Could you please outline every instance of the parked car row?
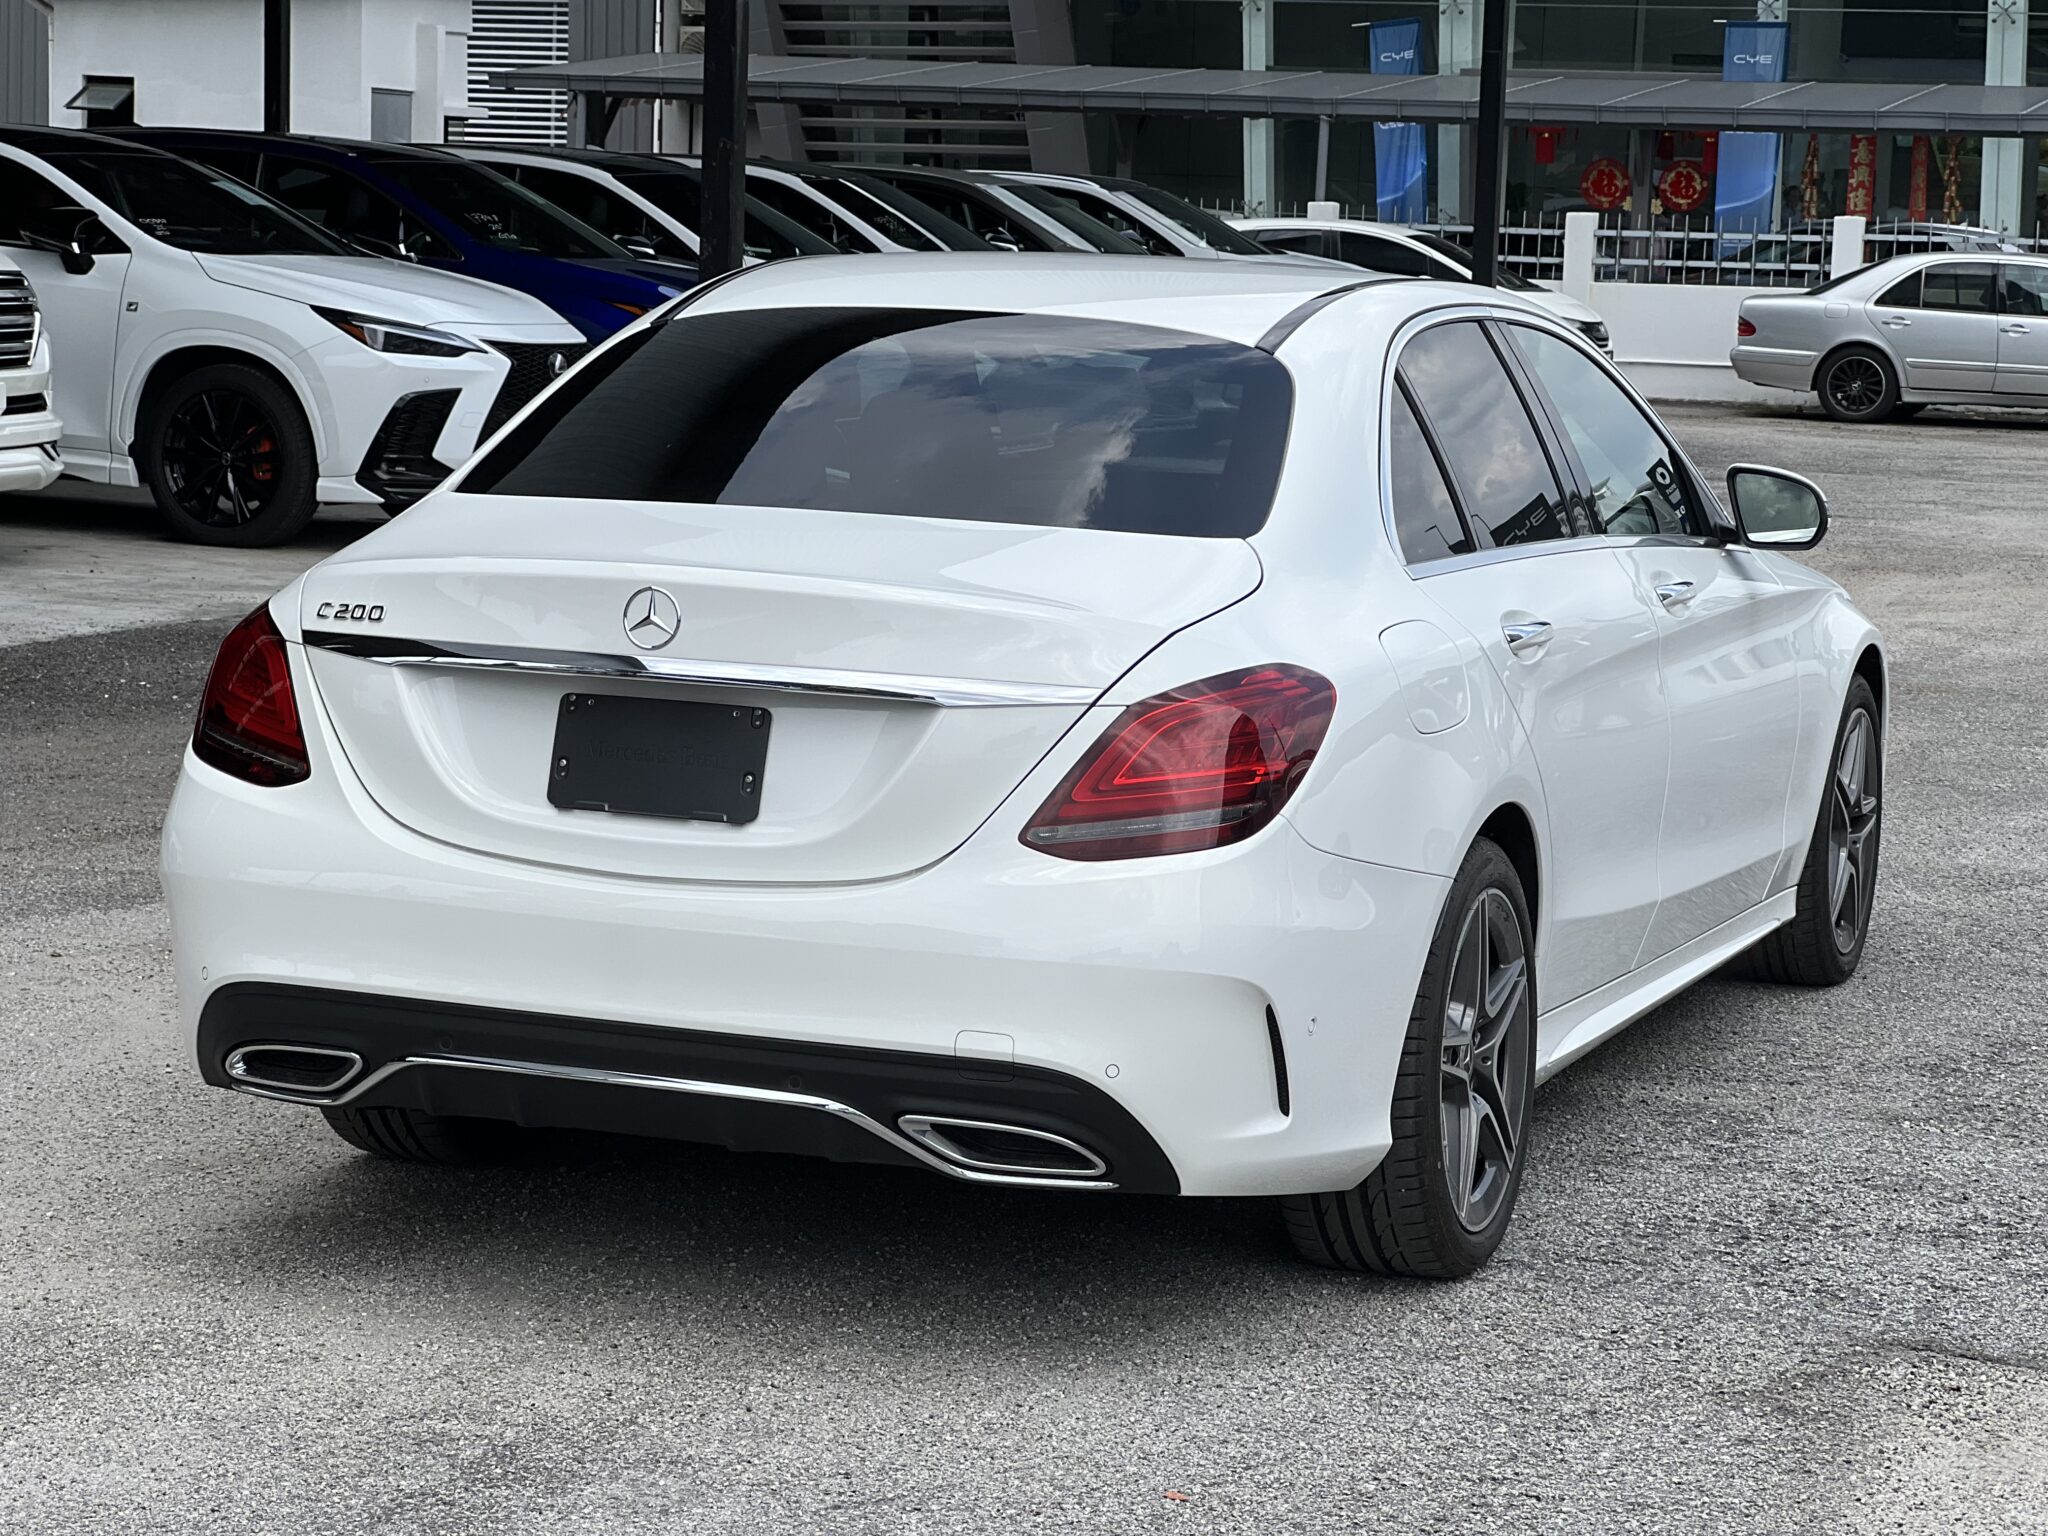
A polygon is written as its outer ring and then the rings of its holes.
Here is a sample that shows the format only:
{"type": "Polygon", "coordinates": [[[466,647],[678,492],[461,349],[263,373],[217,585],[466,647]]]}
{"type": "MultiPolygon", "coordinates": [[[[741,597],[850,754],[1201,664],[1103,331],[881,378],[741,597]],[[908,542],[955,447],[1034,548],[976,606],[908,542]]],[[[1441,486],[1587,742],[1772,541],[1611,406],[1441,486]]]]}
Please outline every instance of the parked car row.
{"type": "MultiPolygon", "coordinates": [[[[353,503],[400,511],[431,489],[594,345],[696,284],[703,168],[691,158],[576,149],[398,145],[212,129],[137,126],[104,133],[0,126],[0,332],[0,489],[39,488],[60,473],[107,484],[147,486],[174,536],[219,545],[265,545],[292,537],[322,504],[353,503]]],[[[1077,253],[1336,266],[1470,280],[1456,246],[1366,224],[1316,232],[1312,250],[1294,220],[1236,227],[1165,192],[1128,179],[891,167],[803,166],[749,163],[742,241],[748,263],[827,254],[959,251],[1077,253]]],[[[1606,346],[1597,316],[1536,288],[1527,295],[1606,346]]]]}

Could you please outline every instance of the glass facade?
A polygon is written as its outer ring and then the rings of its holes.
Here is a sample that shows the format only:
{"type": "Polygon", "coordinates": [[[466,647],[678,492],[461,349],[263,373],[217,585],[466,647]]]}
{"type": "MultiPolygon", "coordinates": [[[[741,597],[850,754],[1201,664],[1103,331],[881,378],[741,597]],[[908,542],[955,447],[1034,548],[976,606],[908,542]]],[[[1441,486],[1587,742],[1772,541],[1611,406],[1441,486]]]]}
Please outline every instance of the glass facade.
{"type": "MultiPolygon", "coordinates": [[[[1712,220],[1719,144],[1716,134],[1540,124],[1510,129],[1508,211],[1513,218],[1552,222],[1568,211],[1595,208],[1641,228],[1712,220]]],[[[1982,141],[1973,137],[1824,134],[1781,135],[1774,227],[1851,212],[1878,220],[1982,221],[1982,141]]],[[[1794,0],[1787,8],[1787,80],[1984,83],[1988,32],[1986,0],[1794,0]]],[[[1724,24],[1754,11],[1726,0],[1520,0],[1514,15],[1512,68],[1522,71],[1721,74],[1724,24]]],[[[1241,69],[1245,20],[1238,0],[1081,0],[1073,8],[1077,62],[1124,66],[1241,69]]],[[[1237,204],[1245,188],[1244,133],[1237,119],[1164,116],[1117,120],[1091,113],[1088,134],[1094,167],[1144,178],[1211,207],[1237,204]]],[[[1435,5],[1406,0],[1270,0],[1272,69],[1366,70],[1370,23],[1399,20],[1420,22],[1420,72],[1440,72],[1450,31],[1435,5]]],[[[1275,211],[1297,212],[1320,192],[1349,211],[1371,213],[1376,189],[1372,125],[1336,121],[1321,146],[1315,121],[1295,119],[1272,125],[1275,211]]],[[[1429,135],[1428,201],[1432,216],[1453,222],[1470,217],[1455,189],[1470,176],[1463,131],[1448,128],[1429,135]]],[[[2028,143],[2017,218],[2027,233],[2048,210],[2048,139],[2028,143]]],[[[2048,13],[2029,26],[2026,74],[2030,83],[2048,85],[2048,13]]]]}

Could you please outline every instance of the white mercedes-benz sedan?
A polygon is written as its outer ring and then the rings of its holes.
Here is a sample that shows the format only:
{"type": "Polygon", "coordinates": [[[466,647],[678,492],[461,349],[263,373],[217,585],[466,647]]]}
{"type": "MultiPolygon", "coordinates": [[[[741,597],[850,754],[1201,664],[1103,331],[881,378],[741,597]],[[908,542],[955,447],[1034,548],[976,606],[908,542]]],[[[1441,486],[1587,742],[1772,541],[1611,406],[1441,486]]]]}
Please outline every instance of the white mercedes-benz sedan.
{"type": "Polygon", "coordinates": [[[927,256],[794,260],[703,286],[592,353],[439,491],[285,589],[231,632],[214,664],[163,841],[183,1006],[208,1083],[318,1108],[342,1139],[381,1156],[441,1162],[490,1154],[526,1127],[583,1127],[920,1167],[975,1184],[1281,1198],[1294,1244],[1319,1264],[1432,1277],[1469,1273],[1500,1243],[1530,1151],[1535,1083],[1724,961],[1790,984],[1840,983],[1859,962],[1877,874],[1887,687],[1880,637],[1835,584],[1786,557],[1825,531],[1821,493],[1784,471],[1738,466],[1725,506],[1655,416],[1579,335],[1506,294],[1318,268],[1097,257],[927,256]]]}

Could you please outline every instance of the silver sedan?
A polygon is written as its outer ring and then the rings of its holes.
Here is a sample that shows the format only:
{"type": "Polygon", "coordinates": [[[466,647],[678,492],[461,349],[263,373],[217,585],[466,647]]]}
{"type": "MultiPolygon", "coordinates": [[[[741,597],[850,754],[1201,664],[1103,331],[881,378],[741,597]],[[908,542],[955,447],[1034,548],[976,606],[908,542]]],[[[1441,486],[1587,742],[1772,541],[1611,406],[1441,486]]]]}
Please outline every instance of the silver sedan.
{"type": "Polygon", "coordinates": [[[1816,393],[1827,414],[1840,421],[1869,422],[1912,413],[1929,403],[2048,407],[2048,258],[1940,253],[1902,257],[1876,264],[1800,293],[1757,295],[1743,300],[1731,362],[1738,376],[1750,383],[1816,393]]]}

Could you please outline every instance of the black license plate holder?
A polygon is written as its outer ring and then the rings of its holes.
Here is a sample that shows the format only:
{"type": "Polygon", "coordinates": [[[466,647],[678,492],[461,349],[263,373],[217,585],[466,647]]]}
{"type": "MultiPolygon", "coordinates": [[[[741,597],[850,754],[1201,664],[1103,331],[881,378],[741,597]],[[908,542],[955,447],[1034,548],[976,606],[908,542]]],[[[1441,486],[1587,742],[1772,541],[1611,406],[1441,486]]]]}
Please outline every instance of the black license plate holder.
{"type": "Polygon", "coordinates": [[[571,692],[561,698],[548,777],[548,801],[559,809],[741,824],[758,817],[773,712],[758,707],[571,692]]]}

